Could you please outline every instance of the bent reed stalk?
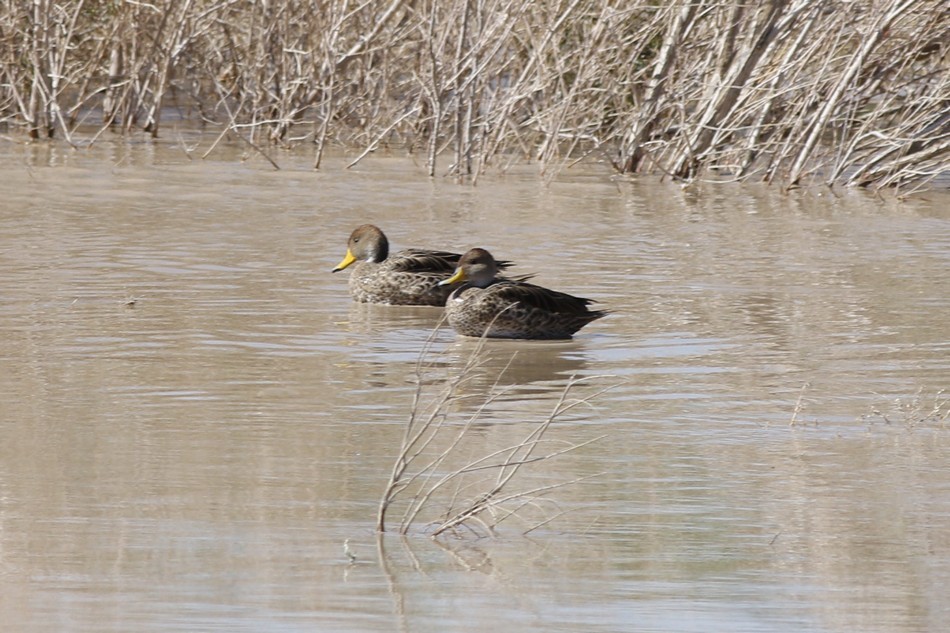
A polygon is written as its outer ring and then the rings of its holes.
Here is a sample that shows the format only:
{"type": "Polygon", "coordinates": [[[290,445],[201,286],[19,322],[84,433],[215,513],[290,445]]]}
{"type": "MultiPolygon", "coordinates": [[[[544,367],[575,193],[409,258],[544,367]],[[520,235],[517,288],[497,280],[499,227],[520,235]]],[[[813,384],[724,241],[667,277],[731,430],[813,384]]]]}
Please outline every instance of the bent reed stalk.
{"type": "Polygon", "coordinates": [[[622,173],[655,173],[679,179],[762,180],[790,187],[808,182],[915,189],[948,172],[950,151],[950,25],[944,0],[768,0],[763,2],[691,0],[658,3],[651,0],[486,0],[349,2],[345,0],[183,0],[179,2],[0,0],[0,128],[20,130],[33,139],[60,137],[73,144],[92,142],[107,130],[156,136],[171,122],[181,120],[230,132],[262,154],[265,145],[313,143],[317,169],[328,146],[357,147],[360,158],[379,148],[396,148],[424,154],[427,173],[475,178],[492,166],[503,169],[514,159],[533,160],[552,172],[585,157],[598,159],[622,173]]]}
{"type": "Polygon", "coordinates": [[[579,444],[545,438],[554,422],[572,409],[586,404],[612,387],[607,387],[581,398],[571,397],[577,386],[600,377],[570,378],[551,412],[541,420],[532,422],[522,438],[511,444],[479,454],[472,449],[473,432],[487,408],[505,394],[496,381],[478,407],[468,414],[454,412],[455,406],[465,398],[460,392],[472,379],[485,359],[483,337],[457,373],[434,394],[427,394],[424,387],[427,356],[431,354],[432,336],[421,353],[416,369],[417,385],[403,438],[377,511],[377,532],[387,532],[387,520],[395,505],[401,509],[397,532],[406,534],[425,517],[426,530],[433,538],[448,532],[458,533],[462,528],[478,536],[489,536],[501,522],[514,517],[528,523],[522,532],[527,533],[548,523],[560,514],[557,503],[547,497],[554,491],[584,481],[586,477],[526,488],[518,486],[523,468],[551,460],[601,439],[597,437],[579,444]],[[528,509],[540,512],[543,518],[531,522],[526,515],[528,509]]]}

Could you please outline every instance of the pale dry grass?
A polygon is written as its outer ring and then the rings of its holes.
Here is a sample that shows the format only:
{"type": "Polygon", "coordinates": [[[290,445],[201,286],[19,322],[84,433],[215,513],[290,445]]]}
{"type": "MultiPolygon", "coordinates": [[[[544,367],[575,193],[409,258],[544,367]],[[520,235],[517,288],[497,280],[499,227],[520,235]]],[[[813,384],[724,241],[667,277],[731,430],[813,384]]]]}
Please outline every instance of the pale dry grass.
{"type": "Polygon", "coordinates": [[[925,394],[922,387],[911,396],[891,399],[882,404],[873,405],[868,413],[861,418],[867,423],[882,422],[888,425],[899,426],[909,429],[946,428],[950,419],[950,399],[942,389],[931,395],[925,394]]]}
{"type": "Polygon", "coordinates": [[[754,3],[739,0],[656,2],[649,0],[385,0],[373,3],[344,0],[181,0],[174,2],[0,0],[0,124],[35,138],[59,136],[71,143],[88,143],[107,131],[159,133],[169,120],[182,118],[225,131],[266,155],[268,145],[313,143],[316,168],[330,145],[359,148],[356,161],[376,149],[391,148],[422,154],[428,174],[475,178],[490,167],[502,169],[513,160],[534,160],[549,172],[586,158],[599,159],[622,173],[655,173],[681,179],[757,179],[793,186],[806,182],[914,189],[947,172],[950,153],[950,17],[944,0],[776,0],[754,3]]]}

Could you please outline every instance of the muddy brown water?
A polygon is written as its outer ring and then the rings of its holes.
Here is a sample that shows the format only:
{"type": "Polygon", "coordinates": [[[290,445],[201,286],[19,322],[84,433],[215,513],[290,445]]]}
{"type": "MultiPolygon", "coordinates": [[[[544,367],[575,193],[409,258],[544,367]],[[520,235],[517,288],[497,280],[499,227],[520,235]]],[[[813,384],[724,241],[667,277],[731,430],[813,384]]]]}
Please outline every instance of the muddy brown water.
{"type": "MultiPolygon", "coordinates": [[[[783,192],[760,186],[680,186],[654,181],[616,181],[606,169],[569,170],[547,185],[528,167],[469,186],[428,179],[411,159],[374,157],[347,171],[342,156],[314,174],[307,155],[281,155],[282,171],[219,151],[213,160],[187,160],[176,143],[105,143],[80,151],[3,142],[0,150],[0,621],[15,631],[486,631],[937,631],[950,619],[950,480],[946,389],[950,382],[950,195],[935,193],[902,203],[851,192],[783,192]],[[569,444],[604,438],[524,475],[534,485],[597,476],[552,494],[561,516],[524,537],[518,518],[502,523],[495,538],[451,537],[433,542],[420,526],[404,538],[374,535],[375,510],[411,405],[416,360],[438,321],[439,309],[357,305],[349,301],[345,273],[332,274],[351,228],[368,220],[383,227],[396,247],[487,248],[546,285],[592,298],[613,312],[569,342],[491,342],[454,413],[468,416],[492,393],[500,394],[481,414],[472,442],[490,449],[511,442],[548,414],[571,376],[589,377],[579,396],[613,386],[553,425],[550,438],[569,444]]],[[[442,327],[434,334],[426,387],[437,388],[458,373],[475,345],[442,327]]]]}

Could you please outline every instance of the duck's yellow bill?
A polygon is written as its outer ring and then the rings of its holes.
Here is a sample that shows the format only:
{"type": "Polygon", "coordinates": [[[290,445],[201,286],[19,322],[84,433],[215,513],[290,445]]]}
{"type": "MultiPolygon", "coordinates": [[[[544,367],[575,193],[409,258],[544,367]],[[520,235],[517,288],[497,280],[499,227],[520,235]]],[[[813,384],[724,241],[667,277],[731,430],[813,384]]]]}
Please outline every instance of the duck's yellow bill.
{"type": "Polygon", "coordinates": [[[346,255],[340,263],[334,268],[332,272],[337,272],[342,270],[346,268],[352,264],[356,261],[355,257],[349,249],[347,249],[346,255]]]}
{"type": "Polygon", "coordinates": [[[441,286],[449,285],[466,280],[466,276],[462,268],[457,268],[454,274],[450,277],[438,283],[438,285],[441,286]]]}

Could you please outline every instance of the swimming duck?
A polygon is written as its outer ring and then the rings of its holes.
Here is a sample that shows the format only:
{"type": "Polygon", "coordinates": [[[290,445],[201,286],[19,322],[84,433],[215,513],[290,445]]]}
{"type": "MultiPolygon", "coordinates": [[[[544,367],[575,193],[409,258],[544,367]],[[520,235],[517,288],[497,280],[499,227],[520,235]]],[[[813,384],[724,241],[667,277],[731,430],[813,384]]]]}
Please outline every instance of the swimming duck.
{"type": "Polygon", "coordinates": [[[446,303],[446,318],[457,332],[465,336],[501,338],[536,339],[567,339],[587,324],[606,315],[606,311],[588,309],[591,300],[552,290],[526,282],[522,279],[506,279],[498,277],[498,264],[486,249],[474,248],[462,256],[453,276],[441,282],[443,286],[464,282],[453,290],[446,303]]]}
{"type": "MultiPolygon", "coordinates": [[[[337,272],[354,265],[349,281],[349,289],[354,300],[359,302],[398,305],[422,305],[443,306],[452,289],[438,284],[452,275],[458,265],[461,255],[457,253],[416,249],[403,250],[390,255],[388,239],[376,225],[365,224],[356,228],[349,237],[345,258],[332,270],[337,272]]],[[[509,266],[510,262],[499,262],[501,269],[509,266]]]]}

